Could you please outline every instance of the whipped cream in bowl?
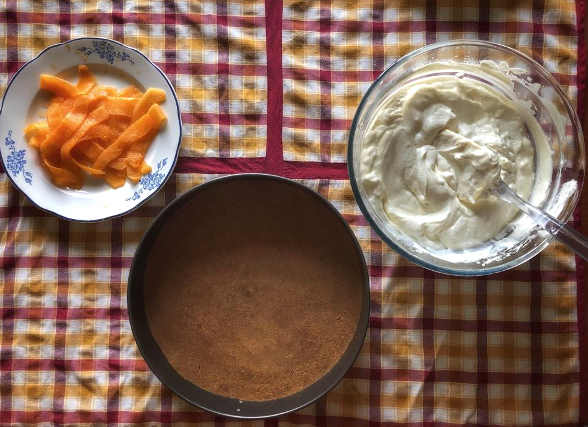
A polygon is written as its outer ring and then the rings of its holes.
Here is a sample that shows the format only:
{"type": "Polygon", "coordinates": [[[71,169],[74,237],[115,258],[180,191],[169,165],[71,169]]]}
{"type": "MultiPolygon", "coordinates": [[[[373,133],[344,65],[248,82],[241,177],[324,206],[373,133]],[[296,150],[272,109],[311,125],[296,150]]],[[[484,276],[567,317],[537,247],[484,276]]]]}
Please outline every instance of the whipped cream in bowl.
{"type": "Polygon", "coordinates": [[[584,175],[583,139],[577,116],[559,85],[545,69],[528,57],[505,46],[479,41],[455,41],[431,45],[405,56],[387,70],[372,84],[357,110],[350,133],[348,164],[353,191],[362,211],[379,235],[392,247],[419,264],[436,271],[460,275],[483,275],[505,270],[528,260],[549,244],[550,237],[519,212],[517,208],[501,200],[491,189],[500,178],[520,196],[564,222],[569,219],[577,202],[584,175]]]}

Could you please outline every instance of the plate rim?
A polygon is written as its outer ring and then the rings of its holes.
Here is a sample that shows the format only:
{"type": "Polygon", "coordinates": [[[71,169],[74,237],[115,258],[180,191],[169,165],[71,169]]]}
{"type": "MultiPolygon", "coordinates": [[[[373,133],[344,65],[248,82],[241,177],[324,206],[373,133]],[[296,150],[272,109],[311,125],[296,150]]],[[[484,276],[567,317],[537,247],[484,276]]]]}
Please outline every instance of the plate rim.
{"type": "Polygon", "coordinates": [[[80,37],[47,46],[33,58],[22,65],[14,74],[10,79],[3,94],[0,106],[0,116],[2,115],[6,96],[12,84],[24,69],[29,65],[36,61],[49,50],[67,45],[71,43],[83,40],[100,40],[113,43],[123,48],[128,49],[138,54],[150,64],[163,78],[169,87],[173,96],[176,107],[179,130],[179,134],[174,157],[168,172],[158,187],[149,195],[135,204],[125,211],[111,215],[93,219],[72,218],[48,208],[42,206],[31,198],[27,192],[11,177],[4,159],[0,151],[0,160],[5,171],[6,175],[14,187],[20,191],[34,206],[46,213],[52,214],[61,219],[73,222],[86,223],[96,223],[124,216],[136,210],[156,195],[171,177],[175,168],[179,155],[183,133],[183,126],[178,98],[173,85],[163,70],[144,54],[140,50],[115,40],[104,37],[91,37],[80,37]]]}

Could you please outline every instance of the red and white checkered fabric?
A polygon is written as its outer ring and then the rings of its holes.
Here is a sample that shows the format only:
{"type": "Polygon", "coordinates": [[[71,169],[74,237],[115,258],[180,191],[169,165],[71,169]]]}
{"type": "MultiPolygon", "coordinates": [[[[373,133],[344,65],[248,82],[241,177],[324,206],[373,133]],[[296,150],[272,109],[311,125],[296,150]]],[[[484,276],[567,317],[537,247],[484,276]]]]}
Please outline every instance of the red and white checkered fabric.
{"type": "Polygon", "coordinates": [[[39,211],[0,174],[0,425],[40,424],[45,425],[176,424],[206,426],[228,425],[337,426],[577,425],[586,421],[587,398],[581,395],[581,367],[580,341],[586,339],[578,325],[577,288],[582,275],[571,252],[555,243],[529,262],[508,272],[481,278],[456,278],[433,273],[416,266],[387,247],[370,228],[356,206],[345,172],[346,133],[358,102],[372,80],[399,57],[430,42],[458,38],[482,38],[506,44],[533,56],[553,72],[575,103],[578,95],[578,4],[567,0],[501,1],[410,1],[357,0],[211,1],[48,2],[4,0],[0,17],[0,87],[24,63],[49,44],[89,34],[109,37],[138,48],[162,67],[174,84],[180,99],[185,134],[176,173],[161,191],[143,207],[125,217],[94,224],[69,223],[39,211]],[[250,422],[227,421],[189,406],[160,384],[140,357],[132,336],[126,312],[126,280],[134,251],[154,216],[180,193],[220,174],[251,171],[275,173],[298,179],[328,198],[350,223],[361,244],[369,267],[372,296],[370,326],[362,352],[342,383],[315,404],[277,420],[250,422]]]}

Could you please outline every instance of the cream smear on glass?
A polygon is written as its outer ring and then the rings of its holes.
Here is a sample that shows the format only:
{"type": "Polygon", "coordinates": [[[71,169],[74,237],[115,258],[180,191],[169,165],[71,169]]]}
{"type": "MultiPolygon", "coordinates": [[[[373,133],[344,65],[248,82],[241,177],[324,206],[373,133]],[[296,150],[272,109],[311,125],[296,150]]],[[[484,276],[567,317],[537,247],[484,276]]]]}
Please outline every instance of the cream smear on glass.
{"type": "MultiPolygon", "coordinates": [[[[372,205],[399,229],[426,247],[437,249],[465,249],[479,245],[499,234],[519,213],[517,208],[501,200],[489,189],[499,176],[522,198],[538,203],[544,199],[551,179],[551,149],[541,129],[529,110],[523,104],[511,100],[498,91],[471,78],[460,78],[459,73],[432,76],[411,80],[389,95],[375,113],[363,142],[360,157],[359,179],[372,205]],[[537,162],[536,151],[542,151],[541,161],[537,162]]],[[[468,71],[477,68],[492,72],[492,67],[482,64],[467,66],[468,71]]],[[[435,69],[442,71],[449,66],[439,63],[425,67],[428,71],[435,69]]]]}

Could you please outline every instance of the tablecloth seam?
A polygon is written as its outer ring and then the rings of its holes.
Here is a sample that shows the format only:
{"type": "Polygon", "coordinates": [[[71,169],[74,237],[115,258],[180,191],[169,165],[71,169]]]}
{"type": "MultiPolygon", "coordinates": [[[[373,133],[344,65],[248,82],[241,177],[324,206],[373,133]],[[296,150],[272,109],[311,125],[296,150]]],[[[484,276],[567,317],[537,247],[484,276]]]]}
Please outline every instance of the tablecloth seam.
{"type": "Polygon", "coordinates": [[[283,108],[282,51],[282,13],[283,7],[282,0],[265,0],[266,30],[266,44],[267,50],[266,54],[267,68],[266,74],[267,82],[267,135],[266,150],[265,171],[272,173],[279,173],[283,159],[282,132],[283,108]]]}
{"type": "Polygon", "coordinates": [[[230,137],[231,120],[230,107],[230,102],[226,94],[230,87],[230,75],[231,69],[227,11],[228,5],[226,0],[217,0],[215,16],[217,32],[217,38],[216,42],[218,51],[217,72],[217,91],[219,116],[218,129],[218,151],[220,157],[230,157],[231,148],[230,137]]]}

